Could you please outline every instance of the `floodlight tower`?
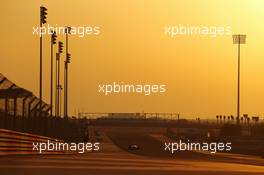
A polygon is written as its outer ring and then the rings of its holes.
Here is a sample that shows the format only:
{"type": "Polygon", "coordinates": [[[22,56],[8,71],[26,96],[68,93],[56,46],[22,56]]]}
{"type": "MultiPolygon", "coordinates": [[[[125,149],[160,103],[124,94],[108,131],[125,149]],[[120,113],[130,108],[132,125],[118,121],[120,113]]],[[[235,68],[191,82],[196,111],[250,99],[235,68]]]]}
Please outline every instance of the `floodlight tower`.
{"type": "Polygon", "coordinates": [[[47,17],[46,18],[47,12],[47,8],[46,8],[43,6],[41,6],[40,9],[40,77],[39,82],[40,80],[39,85],[39,94],[40,102],[39,113],[40,117],[42,113],[42,24],[44,24],[48,21],[46,21],[47,17]]]}
{"type": "Polygon", "coordinates": [[[71,34],[71,27],[65,27],[66,39],[66,56],[64,64],[65,65],[64,68],[65,66],[64,75],[64,117],[67,118],[68,118],[68,65],[70,62],[71,55],[69,54],[68,47],[68,35],[71,34]]]}
{"type": "Polygon", "coordinates": [[[60,55],[63,51],[63,43],[59,41],[58,44],[58,52],[56,54],[56,99],[55,103],[56,101],[55,109],[56,113],[56,117],[60,117],[60,93],[61,89],[60,80],[60,55]]]}
{"type": "Polygon", "coordinates": [[[240,120],[240,44],[245,44],[246,42],[246,35],[242,34],[235,34],[237,35],[233,35],[233,44],[238,44],[238,74],[237,95],[237,124],[239,124],[240,120]]]}
{"type": "Polygon", "coordinates": [[[54,63],[53,58],[53,47],[56,43],[56,39],[57,37],[56,32],[52,31],[51,40],[51,77],[50,81],[51,79],[50,86],[50,100],[51,110],[50,115],[53,116],[53,61],[54,63]]]}

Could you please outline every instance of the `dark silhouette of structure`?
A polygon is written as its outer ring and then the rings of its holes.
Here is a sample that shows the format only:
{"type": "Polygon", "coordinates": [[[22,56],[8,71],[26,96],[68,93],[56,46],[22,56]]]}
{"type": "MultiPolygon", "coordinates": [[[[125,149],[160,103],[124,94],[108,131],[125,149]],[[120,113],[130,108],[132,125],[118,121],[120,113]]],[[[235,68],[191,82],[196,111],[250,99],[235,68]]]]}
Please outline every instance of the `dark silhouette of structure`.
{"type": "Polygon", "coordinates": [[[9,80],[3,75],[0,72],[0,128],[23,132],[56,138],[65,140],[66,141],[82,141],[85,130],[84,126],[85,120],[83,119],[71,119],[65,120],[62,118],[57,117],[57,118],[50,115],[51,105],[48,104],[42,101],[31,92],[25,89],[18,86],[9,80]],[[39,106],[41,102],[43,105],[39,106]],[[41,110],[41,114],[39,113],[41,110]]]}
{"type": "Polygon", "coordinates": [[[238,34],[240,35],[233,35],[233,44],[238,44],[238,80],[237,84],[238,82],[237,89],[237,122],[239,125],[240,119],[239,121],[240,113],[240,46],[241,44],[245,44],[246,42],[246,35],[244,35],[238,34]]]}
{"type": "Polygon", "coordinates": [[[57,44],[56,43],[56,36],[57,38],[56,32],[53,31],[51,37],[51,71],[50,69],[51,73],[51,77],[50,88],[50,101],[51,109],[50,114],[52,117],[53,113],[53,87],[54,89],[53,84],[53,61],[54,63],[53,56],[53,45],[57,44]]]}
{"type": "Polygon", "coordinates": [[[64,74],[64,117],[67,118],[68,118],[68,65],[70,62],[71,55],[70,54],[68,50],[68,35],[69,35],[71,31],[71,27],[67,27],[65,28],[66,38],[66,58],[64,63],[65,63],[64,65],[65,69],[64,74]]]}
{"type": "MultiPolygon", "coordinates": [[[[39,89],[39,95],[40,101],[39,105],[40,105],[39,109],[43,108],[42,107],[42,30],[40,33],[40,77],[39,82],[40,80],[39,89]]],[[[45,24],[46,22],[47,8],[46,8],[43,6],[41,6],[40,9],[40,29],[42,29],[42,24],[45,24]]],[[[39,113],[41,116],[41,111],[39,113]]]]}
{"type": "Polygon", "coordinates": [[[38,116],[40,111],[44,116],[48,114],[51,108],[51,106],[42,101],[40,99],[33,95],[33,93],[16,85],[1,74],[0,75],[0,101],[1,99],[0,111],[5,113],[8,114],[16,116],[29,116],[33,115],[33,114],[38,116]],[[41,101],[43,104],[42,106],[40,105],[41,101]]]}
{"type": "Polygon", "coordinates": [[[58,44],[58,52],[56,54],[56,106],[55,104],[56,115],[55,115],[56,117],[60,117],[60,95],[62,88],[60,82],[60,55],[63,51],[63,43],[59,41],[58,44]]]}

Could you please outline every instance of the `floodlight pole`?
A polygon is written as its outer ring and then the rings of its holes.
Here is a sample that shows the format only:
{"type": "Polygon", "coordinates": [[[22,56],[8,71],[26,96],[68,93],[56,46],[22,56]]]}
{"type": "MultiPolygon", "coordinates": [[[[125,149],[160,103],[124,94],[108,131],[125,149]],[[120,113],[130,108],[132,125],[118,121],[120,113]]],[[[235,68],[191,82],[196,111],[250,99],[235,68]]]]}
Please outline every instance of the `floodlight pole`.
{"type": "Polygon", "coordinates": [[[39,94],[40,102],[39,115],[41,118],[42,114],[42,24],[44,24],[48,21],[46,21],[47,16],[46,18],[47,12],[47,8],[46,8],[43,6],[41,6],[40,9],[40,72],[39,76],[40,74],[39,83],[39,94]]]}
{"type": "Polygon", "coordinates": [[[61,101],[60,96],[61,91],[60,78],[60,55],[63,51],[63,43],[59,41],[58,44],[58,53],[56,55],[56,117],[60,117],[61,116],[60,113],[60,105],[61,101]]]}
{"type": "Polygon", "coordinates": [[[61,94],[63,89],[61,83],[58,88],[59,88],[59,117],[61,117],[61,98],[62,100],[61,94]]]}
{"type": "Polygon", "coordinates": [[[237,77],[238,79],[237,84],[238,82],[237,87],[237,124],[241,123],[240,122],[240,46],[241,44],[245,44],[246,42],[246,35],[244,35],[238,34],[240,35],[233,35],[233,42],[234,44],[238,44],[238,69],[237,73],[238,73],[237,77]]]}
{"type": "Polygon", "coordinates": [[[60,102],[61,104],[60,97],[60,90],[61,92],[60,87],[60,58],[59,56],[58,63],[58,80],[57,78],[58,84],[57,90],[58,92],[58,98],[57,96],[58,100],[58,117],[62,117],[60,115],[60,102]]]}
{"type": "Polygon", "coordinates": [[[64,116],[67,120],[68,116],[68,65],[70,62],[70,55],[68,49],[68,36],[71,32],[71,27],[66,26],[68,27],[65,28],[66,38],[66,56],[64,64],[64,69],[65,67],[64,74],[64,116]]]}
{"type": "Polygon", "coordinates": [[[56,53],[56,77],[55,75],[56,79],[56,83],[55,88],[56,86],[55,90],[56,88],[55,94],[56,92],[55,97],[55,117],[58,117],[58,61],[60,58],[58,57],[60,57],[59,53],[56,53]]]}
{"type": "Polygon", "coordinates": [[[50,86],[50,102],[51,108],[50,115],[52,118],[53,112],[53,44],[52,35],[51,38],[51,71],[50,69],[51,73],[51,77],[50,81],[51,79],[50,86]]]}
{"type": "Polygon", "coordinates": [[[68,65],[67,61],[68,47],[68,32],[66,32],[66,52],[65,67],[65,76],[64,81],[65,79],[64,84],[64,93],[65,91],[64,98],[64,117],[67,118],[68,118],[68,65]]]}
{"type": "Polygon", "coordinates": [[[64,117],[67,118],[68,118],[68,64],[65,60],[64,66],[65,68],[64,85],[64,94],[65,92],[64,97],[64,117]]]}
{"type": "Polygon", "coordinates": [[[40,32],[41,30],[40,35],[40,72],[39,77],[40,75],[39,82],[39,91],[40,105],[39,112],[40,118],[41,116],[42,111],[41,113],[42,99],[42,24],[43,22],[41,17],[40,22],[40,32]]]}
{"type": "Polygon", "coordinates": [[[237,120],[239,124],[240,118],[240,38],[239,36],[238,43],[238,78],[237,93],[237,114],[238,120],[237,120]]]}
{"type": "MultiPolygon", "coordinates": [[[[54,64],[53,57],[53,45],[57,44],[56,43],[56,38],[57,36],[55,31],[52,31],[51,40],[51,77],[50,81],[51,79],[50,86],[50,102],[51,108],[50,115],[53,116],[53,89],[54,91],[53,82],[53,62],[54,64]]],[[[57,77],[57,74],[56,75],[57,77]]]]}

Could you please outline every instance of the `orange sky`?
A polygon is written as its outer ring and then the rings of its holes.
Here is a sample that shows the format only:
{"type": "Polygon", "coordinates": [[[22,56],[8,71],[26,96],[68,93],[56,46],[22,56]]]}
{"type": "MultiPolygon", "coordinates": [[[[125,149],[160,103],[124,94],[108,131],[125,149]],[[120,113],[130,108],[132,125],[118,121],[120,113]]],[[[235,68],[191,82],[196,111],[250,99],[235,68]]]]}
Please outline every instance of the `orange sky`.
{"type": "MultiPolygon", "coordinates": [[[[183,24],[209,26],[231,26],[233,34],[240,33],[247,34],[247,44],[242,46],[241,51],[241,113],[247,113],[251,115],[264,115],[264,109],[264,54],[263,50],[264,42],[264,15],[263,11],[264,1],[260,0],[193,0],[185,1],[173,0],[169,1],[157,0],[135,0],[131,1],[117,0],[110,0],[100,1],[96,0],[82,1],[28,1],[24,2],[16,0],[2,2],[0,9],[1,21],[0,37],[1,59],[0,72],[20,86],[33,91],[37,96],[39,87],[38,81],[39,73],[39,37],[32,34],[32,26],[39,26],[39,6],[44,4],[48,9],[48,23],[52,25],[65,26],[100,26],[101,35],[97,36],[86,36],[82,38],[75,36],[70,36],[70,51],[72,56],[69,79],[69,103],[70,113],[74,114],[75,109],[91,112],[158,112],[178,112],[185,116],[192,117],[213,117],[217,114],[235,114],[236,110],[237,46],[233,45],[231,36],[220,36],[213,38],[206,36],[179,36],[170,38],[164,34],[164,26],[183,24]],[[167,93],[151,96],[124,94],[105,96],[97,92],[98,84],[115,82],[123,81],[129,83],[155,83],[167,85],[167,93]]],[[[50,55],[49,36],[44,36],[43,41],[44,47],[43,64],[44,83],[43,90],[44,100],[49,102],[49,71],[50,55]]],[[[64,41],[64,37],[60,35],[59,40],[64,41]]]]}

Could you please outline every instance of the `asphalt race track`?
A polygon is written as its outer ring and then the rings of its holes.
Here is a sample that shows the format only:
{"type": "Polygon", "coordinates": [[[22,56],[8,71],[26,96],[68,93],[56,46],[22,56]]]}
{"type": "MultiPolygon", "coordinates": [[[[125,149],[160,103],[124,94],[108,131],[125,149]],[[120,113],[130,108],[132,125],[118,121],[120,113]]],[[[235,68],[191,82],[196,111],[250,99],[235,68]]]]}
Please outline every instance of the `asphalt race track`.
{"type": "Polygon", "coordinates": [[[230,154],[207,154],[199,152],[189,151],[178,151],[173,154],[169,153],[168,151],[164,151],[165,147],[164,146],[165,139],[162,143],[161,139],[157,139],[153,137],[148,134],[135,131],[131,132],[112,132],[108,133],[108,137],[112,140],[113,143],[123,150],[133,154],[155,158],[163,158],[177,160],[190,160],[201,161],[228,162],[235,163],[233,162],[255,165],[260,165],[264,166],[264,160],[260,158],[256,160],[252,159],[251,158],[250,162],[247,156],[238,157],[238,155],[230,154]],[[140,146],[140,150],[129,150],[128,147],[132,144],[136,144],[140,146]]]}
{"type": "Polygon", "coordinates": [[[213,155],[195,152],[182,152],[172,155],[164,152],[163,142],[145,133],[143,134],[139,132],[117,132],[113,131],[105,134],[101,145],[101,151],[97,152],[81,154],[46,155],[24,156],[18,156],[0,157],[0,175],[44,175],[48,174],[65,175],[75,174],[82,175],[136,175],[173,175],[177,174],[184,175],[223,175],[253,175],[257,174],[260,175],[264,173],[264,160],[258,157],[227,154],[223,155],[213,155]],[[140,150],[128,151],[127,147],[130,144],[137,144],[140,146],[140,150]]]}

